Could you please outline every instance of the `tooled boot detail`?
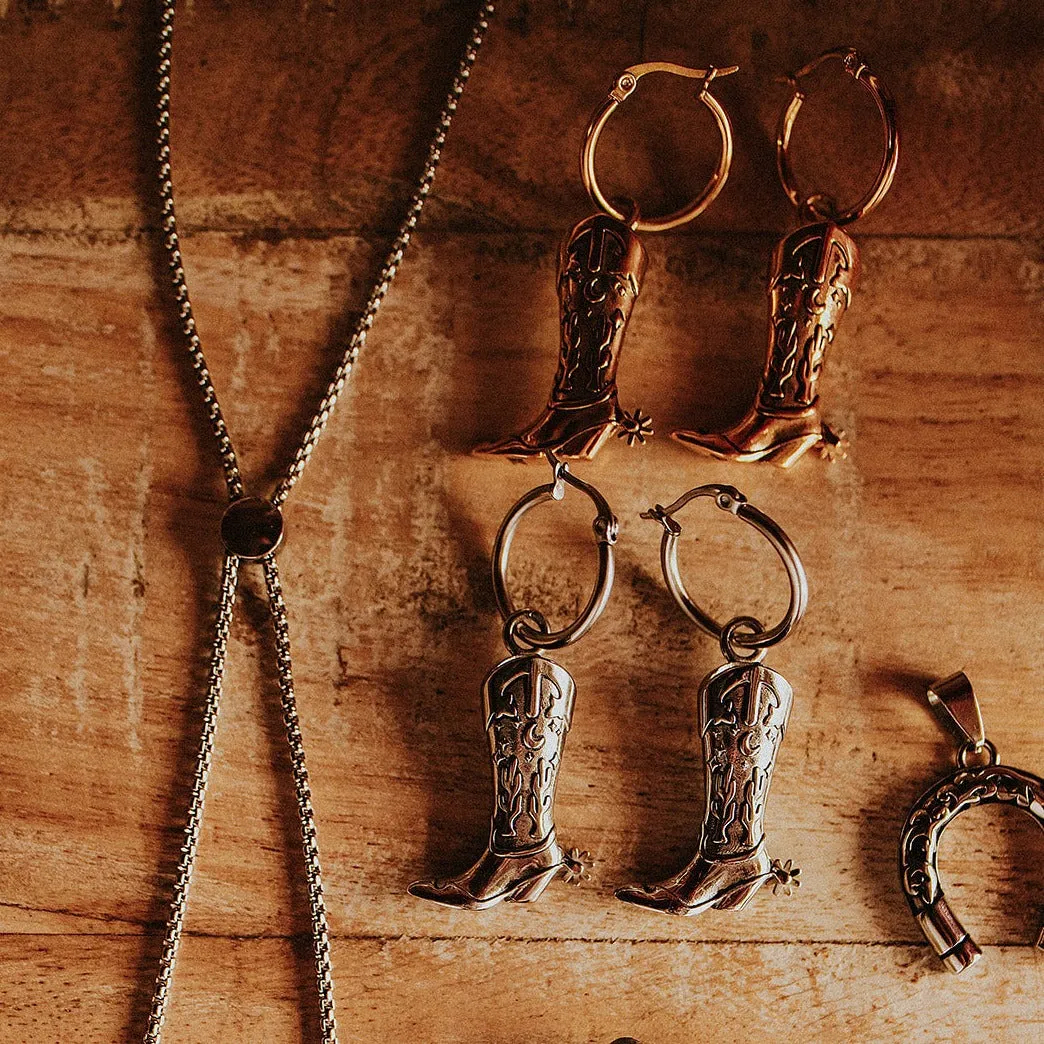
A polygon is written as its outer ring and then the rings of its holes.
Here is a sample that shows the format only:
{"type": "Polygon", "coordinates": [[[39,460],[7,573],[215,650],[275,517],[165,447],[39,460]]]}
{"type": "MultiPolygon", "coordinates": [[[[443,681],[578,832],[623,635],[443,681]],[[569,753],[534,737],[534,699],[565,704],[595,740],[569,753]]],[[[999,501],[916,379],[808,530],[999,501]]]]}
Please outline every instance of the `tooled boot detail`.
{"type": "Polygon", "coordinates": [[[575,690],[573,679],[563,667],[536,653],[512,656],[495,667],[484,682],[484,704],[493,771],[494,805],[489,843],[485,852],[467,871],[453,878],[414,882],[408,889],[412,895],[445,905],[479,911],[502,902],[532,902],[568,864],[554,829],[554,796],[566,735],[570,726],[575,690]]]}
{"type": "Polygon", "coordinates": [[[705,761],[705,811],[699,850],[691,862],[676,875],[655,884],[621,889],[615,894],[623,901],[664,912],[689,915],[711,908],[740,910],[766,881],[774,880],[788,888],[795,885],[798,872],[768,859],[764,833],[765,807],[776,757],[784,734],[792,702],[792,688],[780,674],[760,664],[727,663],[703,680],[699,697],[699,718],[705,761]]]}
{"type": "Polygon", "coordinates": [[[789,467],[810,449],[817,448],[827,456],[844,455],[844,434],[832,430],[821,418],[818,388],[827,349],[848,306],[860,266],[856,244],[838,225],[826,222],[805,226],[779,241],[773,254],[768,287],[770,314],[767,360],[755,402],[740,420],[723,432],[680,430],[671,434],[679,442],[722,459],[745,461],[767,460],[782,467],[789,467]]]}
{"type": "Polygon", "coordinates": [[[538,457],[550,450],[560,457],[592,458],[607,439],[616,434],[641,443],[652,433],[649,419],[638,410],[632,415],[619,407],[616,376],[627,325],[640,290],[648,255],[637,236],[626,224],[601,213],[585,219],[575,226],[560,247],[558,285],[561,330],[559,360],[553,388],[546,407],[536,419],[517,434],[477,447],[474,452],[519,458],[538,457]]]}

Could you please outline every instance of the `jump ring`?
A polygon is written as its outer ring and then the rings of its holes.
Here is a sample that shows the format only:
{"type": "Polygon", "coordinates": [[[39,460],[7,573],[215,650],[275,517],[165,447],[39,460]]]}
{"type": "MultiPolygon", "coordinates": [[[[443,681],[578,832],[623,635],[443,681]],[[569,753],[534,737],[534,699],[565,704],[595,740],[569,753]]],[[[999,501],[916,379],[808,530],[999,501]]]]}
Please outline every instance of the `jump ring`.
{"type": "Polygon", "coordinates": [[[791,99],[781,115],[777,131],[777,169],[785,192],[794,205],[820,219],[830,221],[840,226],[848,225],[869,213],[877,206],[888,192],[894,177],[899,155],[899,136],[894,98],[885,86],[868,68],[854,49],[837,49],[825,52],[787,79],[793,89],[791,99]],[[845,71],[856,79],[872,96],[880,113],[884,134],[884,152],[876,180],[864,196],[850,209],[841,212],[828,194],[818,192],[806,193],[800,186],[790,163],[789,146],[794,123],[805,98],[799,82],[825,61],[840,60],[845,71]]]}
{"type": "Polygon", "coordinates": [[[737,644],[745,644],[739,642],[735,632],[741,627],[751,631],[751,638],[764,632],[763,624],[757,618],[750,616],[737,616],[728,622],[722,629],[720,643],[722,653],[729,662],[754,663],[762,661],[767,653],[767,647],[758,648],[746,646],[747,652],[743,653],[737,650],[737,644]]]}
{"type": "Polygon", "coordinates": [[[511,649],[511,641],[540,649],[557,649],[565,647],[584,635],[598,619],[607,604],[614,577],[614,561],[613,548],[617,537],[618,523],[606,500],[594,487],[572,475],[567,465],[548,453],[553,469],[553,481],[528,492],[514,505],[500,526],[494,545],[492,560],[492,577],[495,596],[499,611],[511,629],[505,626],[505,640],[511,649]],[[592,527],[598,546],[599,560],[598,575],[594,589],[586,606],[575,621],[556,631],[550,630],[544,617],[534,610],[518,610],[507,588],[506,577],[511,544],[522,517],[536,506],[551,500],[562,500],[568,484],[587,495],[596,506],[597,514],[592,527]],[[527,623],[527,618],[544,624],[538,631],[527,623]]]}
{"type": "Polygon", "coordinates": [[[616,220],[626,223],[635,231],[666,231],[691,221],[711,204],[725,185],[731,165],[733,148],[731,125],[727,114],[720,104],[709,92],[709,84],[716,77],[731,74],[739,69],[735,66],[719,69],[697,70],[666,62],[652,62],[632,66],[621,73],[607,99],[591,118],[581,150],[580,162],[582,182],[593,202],[616,220]],[[695,199],[677,211],[660,218],[642,218],[636,209],[631,220],[604,195],[598,183],[595,166],[596,149],[600,135],[607,121],[622,101],[634,91],[640,78],[651,72],[662,72],[705,81],[697,97],[712,113],[721,138],[722,150],[716,168],[707,184],[695,199]]]}
{"type": "Polygon", "coordinates": [[[957,762],[962,769],[968,769],[970,756],[980,756],[985,754],[987,759],[981,767],[995,767],[1000,761],[997,749],[989,739],[983,739],[979,744],[973,739],[964,743],[958,751],[957,762]]]}
{"type": "Polygon", "coordinates": [[[509,616],[505,623],[503,631],[503,639],[508,649],[516,656],[540,648],[518,632],[521,624],[528,621],[535,625],[540,633],[545,635],[550,633],[550,626],[547,620],[539,611],[531,609],[521,609],[509,616]]]}
{"type": "Polygon", "coordinates": [[[788,536],[774,520],[747,502],[746,497],[733,487],[720,484],[709,484],[691,489],[666,509],[658,505],[643,513],[642,517],[656,520],[664,527],[661,543],[661,565],[668,588],[679,605],[689,618],[706,631],[724,641],[726,629],[731,628],[728,645],[751,649],[766,649],[784,639],[800,621],[807,607],[808,595],[807,576],[797,550],[788,536]],[[678,565],[677,548],[681,527],[673,516],[691,501],[701,497],[712,497],[719,508],[732,514],[751,525],[770,542],[783,562],[790,584],[790,601],[783,619],[773,627],[764,630],[759,623],[755,633],[748,635],[734,633],[743,621],[750,622],[753,618],[739,617],[724,625],[719,623],[696,603],[688,593],[678,565]]]}

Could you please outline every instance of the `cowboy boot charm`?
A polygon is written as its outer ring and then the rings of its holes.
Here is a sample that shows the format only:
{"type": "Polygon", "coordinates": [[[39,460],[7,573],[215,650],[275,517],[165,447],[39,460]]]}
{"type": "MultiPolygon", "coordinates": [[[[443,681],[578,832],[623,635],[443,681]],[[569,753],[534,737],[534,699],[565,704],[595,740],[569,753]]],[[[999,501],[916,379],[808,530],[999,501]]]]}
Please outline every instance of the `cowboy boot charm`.
{"type": "Polygon", "coordinates": [[[554,820],[555,789],[574,706],[575,684],[568,671],[541,653],[545,649],[562,648],[584,635],[602,613],[611,590],[617,522],[606,502],[595,489],[572,475],[565,464],[552,458],[553,482],[530,491],[515,505],[502,524],[494,547],[493,566],[494,591],[505,622],[504,637],[511,655],[493,668],[483,684],[485,724],[491,752],[494,799],[488,848],[468,870],[452,878],[413,882],[407,890],[415,896],[453,907],[480,911],[502,902],[530,902],[536,900],[556,876],[563,874],[577,881],[586,875],[582,852],[564,851],[557,839],[554,820]],[[521,517],[532,508],[550,499],[561,500],[568,484],[591,497],[598,511],[594,526],[601,561],[594,595],[578,620],[554,633],[541,614],[531,609],[516,610],[505,582],[510,544],[521,517]]]}
{"type": "Polygon", "coordinates": [[[600,213],[582,220],[570,233],[559,250],[558,293],[560,304],[561,343],[558,367],[549,401],[537,420],[517,434],[476,448],[475,453],[525,457],[552,451],[561,456],[590,459],[613,434],[627,436],[630,443],[643,440],[652,432],[640,410],[631,415],[619,407],[616,374],[628,322],[646,269],[647,254],[638,237],[625,223],[600,213]]]}
{"type": "MultiPolygon", "coordinates": [[[[1044,829],[1044,779],[1000,764],[996,748],[985,736],[980,709],[969,679],[961,672],[933,684],[927,692],[930,704],[963,742],[957,753],[957,769],[936,782],[914,803],[901,834],[899,868],[902,887],[911,910],[926,939],[950,971],[960,973],[980,959],[981,951],[950,908],[942,889],[937,865],[941,835],[950,822],[967,809],[983,804],[1006,803],[1024,810],[1044,829]]],[[[1035,944],[1044,951],[1044,927],[1035,944]]]]}
{"type": "Polygon", "coordinates": [[[566,865],[566,857],[556,839],[553,812],[555,785],[572,713],[575,690],[574,681],[564,668],[535,652],[507,658],[493,669],[483,684],[483,701],[493,767],[494,808],[488,849],[468,871],[447,880],[415,883],[409,886],[410,894],[446,905],[481,910],[502,901],[525,902],[535,900],[566,865]]]}
{"type": "Polygon", "coordinates": [[[616,896],[624,901],[669,913],[692,915],[711,907],[722,910],[743,908],[766,881],[785,882],[787,874],[797,884],[799,873],[770,860],[766,850],[764,828],[765,806],[776,756],[786,728],[792,701],[792,688],[780,674],[759,664],[726,663],[702,681],[699,696],[699,718],[705,761],[706,797],[703,827],[697,855],[684,869],[659,884],[617,890],[616,896]]]}
{"type": "Polygon", "coordinates": [[[693,915],[708,909],[741,910],[766,881],[789,895],[800,883],[800,871],[791,864],[769,859],[765,839],[765,810],[775,762],[787,725],[794,695],[785,677],[758,662],[768,647],[786,636],[802,616],[808,598],[804,571],[793,545],[773,521],[751,506],[733,487],[714,485],[693,489],[667,509],[657,506],[642,515],[664,525],[661,559],[670,590],[687,615],[703,628],[719,636],[727,662],[703,679],[699,692],[699,723],[705,761],[705,810],[698,853],[681,871],[658,883],[619,889],[615,895],[623,901],[670,914],[693,915]],[[713,496],[718,506],[752,524],[768,537],[783,559],[792,582],[791,605],[783,622],[767,631],[755,618],[740,615],[721,627],[691,601],[677,567],[677,539],[682,529],[672,516],[689,501],[700,496],[713,496]]]}
{"type": "Polygon", "coordinates": [[[853,51],[832,51],[821,56],[789,79],[795,91],[782,117],[777,138],[777,158],[783,187],[801,215],[813,221],[784,237],[773,250],[768,281],[769,317],[767,358],[755,402],[741,419],[723,432],[677,430],[672,437],[688,447],[720,458],[743,462],[768,461],[786,469],[813,447],[830,459],[845,455],[844,436],[824,422],[820,413],[819,382],[828,349],[849,306],[859,270],[858,248],[844,228],[874,208],[891,185],[898,156],[898,142],[893,99],[853,51]],[[885,156],[876,184],[859,204],[844,213],[823,193],[804,194],[795,184],[787,150],[794,121],[804,98],[798,82],[824,61],[834,58],[873,95],[883,118],[886,136],[885,156]]]}
{"type": "Polygon", "coordinates": [[[564,240],[559,252],[557,285],[560,308],[560,346],[557,372],[547,405],[534,421],[515,434],[477,447],[474,452],[525,460],[550,452],[562,457],[591,459],[612,436],[625,438],[629,445],[644,443],[653,432],[650,418],[639,409],[629,412],[619,406],[616,376],[627,326],[640,291],[648,256],[636,232],[668,230],[690,221],[710,205],[727,180],[732,148],[731,129],[726,113],[707,90],[714,77],[735,72],[737,68],[696,70],[665,63],[647,63],[626,69],[590,123],[581,153],[581,176],[591,199],[602,211],[579,222],[564,240]],[[654,71],[703,80],[698,98],[714,116],[721,136],[722,152],[717,168],[698,198],[678,211],[663,218],[643,219],[636,203],[630,202],[624,212],[602,195],[593,164],[600,131],[616,107],[634,91],[640,78],[654,71]]]}
{"type": "Polygon", "coordinates": [[[768,289],[770,312],[768,356],[756,401],[743,418],[722,433],[708,433],[683,430],[673,432],[676,441],[708,452],[719,458],[746,461],[766,460],[787,468],[811,448],[820,447],[824,452],[839,450],[843,437],[831,429],[820,417],[818,385],[827,349],[850,302],[859,267],[858,252],[855,242],[835,223],[825,222],[802,227],[779,242],[773,253],[768,289]]]}

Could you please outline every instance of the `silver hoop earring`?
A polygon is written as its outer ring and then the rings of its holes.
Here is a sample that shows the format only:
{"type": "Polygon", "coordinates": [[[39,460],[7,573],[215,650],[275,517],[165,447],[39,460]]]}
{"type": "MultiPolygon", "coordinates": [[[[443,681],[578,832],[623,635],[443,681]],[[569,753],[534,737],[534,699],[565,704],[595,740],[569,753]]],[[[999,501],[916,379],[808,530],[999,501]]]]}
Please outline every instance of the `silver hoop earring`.
{"type": "Polygon", "coordinates": [[[554,819],[555,790],[574,704],[575,684],[568,671],[542,653],[574,643],[594,625],[607,604],[614,578],[614,553],[618,522],[600,491],[572,474],[567,465],[548,453],[553,472],[552,482],[529,491],[511,509],[501,525],[495,541],[492,562],[493,589],[504,624],[503,635],[510,656],[492,669],[483,685],[484,712],[492,762],[494,795],[490,839],[486,850],[470,868],[456,877],[414,882],[408,889],[412,895],[451,907],[480,911],[503,902],[535,902],[554,878],[563,874],[577,881],[585,872],[582,852],[565,850],[557,840],[554,819]],[[512,541],[522,517],[542,503],[562,500],[569,486],[590,497],[597,511],[593,526],[599,557],[598,577],[590,599],[577,620],[553,632],[543,614],[534,608],[517,606],[508,589],[506,575],[512,541]]]}
{"type": "Polygon", "coordinates": [[[808,601],[807,579],[799,554],[782,528],[729,485],[705,485],[689,491],[666,509],[657,505],[641,515],[662,524],[661,565],[668,588],[687,617],[719,640],[726,663],[704,678],[699,688],[699,723],[704,749],[706,781],[703,827],[698,852],[684,869],[661,883],[619,889],[615,895],[623,901],[666,913],[693,915],[708,909],[735,910],[744,907],[763,884],[769,881],[789,896],[800,883],[799,872],[789,861],[770,860],[766,850],[764,827],[766,802],[776,758],[785,731],[793,698],[792,688],[782,675],[760,663],[768,648],[783,640],[801,620],[808,601]],[[677,544],[682,529],[674,516],[691,500],[711,496],[719,508],[745,521],[766,537],[781,557],[790,581],[791,599],[783,620],[767,629],[753,616],[737,616],[721,625],[690,597],[678,567],[677,544]]]}

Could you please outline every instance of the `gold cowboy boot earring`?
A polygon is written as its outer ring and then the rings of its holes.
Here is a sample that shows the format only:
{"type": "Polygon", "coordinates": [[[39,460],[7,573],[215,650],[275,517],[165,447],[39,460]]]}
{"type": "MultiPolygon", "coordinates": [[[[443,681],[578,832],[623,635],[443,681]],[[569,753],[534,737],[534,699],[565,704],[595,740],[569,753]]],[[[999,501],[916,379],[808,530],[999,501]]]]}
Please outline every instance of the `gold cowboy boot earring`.
{"type": "Polygon", "coordinates": [[[735,425],[719,433],[678,429],[672,436],[687,447],[738,462],[767,461],[788,468],[813,447],[828,457],[844,456],[843,433],[833,431],[821,418],[818,388],[826,352],[849,305],[859,269],[858,249],[844,229],[874,209],[889,191],[898,161],[899,141],[894,102],[889,92],[853,49],[828,50],[787,79],[794,92],[780,119],[777,134],[777,168],[784,190],[806,224],[780,241],[773,252],[768,283],[769,309],[768,356],[755,403],[735,425]],[[880,113],[885,137],[884,154],[875,183],[858,203],[844,211],[827,193],[803,190],[795,177],[788,152],[794,123],[805,97],[800,82],[823,63],[834,60],[872,95],[880,113]]]}
{"type": "Polygon", "coordinates": [[[732,159],[732,129],[726,112],[708,90],[714,78],[733,73],[738,67],[698,70],[661,62],[650,62],[626,68],[590,122],[581,151],[581,177],[588,194],[602,212],[581,220],[570,232],[559,249],[558,292],[560,307],[560,353],[553,387],[545,408],[533,422],[515,434],[475,448],[475,452],[519,459],[537,458],[550,451],[561,457],[590,459],[613,434],[627,439],[629,445],[643,443],[652,432],[651,419],[638,408],[632,414],[619,406],[616,376],[626,329],[645,274],[647,255],[637,233],[665,231],[686,224],[704,211],[720,193],[727,179],[732,159]],[[598,183],[595,168],[596,147],[603,128],[617,107],[634,92],[641,77],[656,71],[703,81],[696,98],[711,111],[720,134],[722,149],[716,169],[698,197],[674,213],[659,218],[643,217],[636,202],[628,201],[622,209],[605,197],[598,183]]]}

